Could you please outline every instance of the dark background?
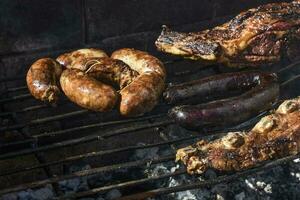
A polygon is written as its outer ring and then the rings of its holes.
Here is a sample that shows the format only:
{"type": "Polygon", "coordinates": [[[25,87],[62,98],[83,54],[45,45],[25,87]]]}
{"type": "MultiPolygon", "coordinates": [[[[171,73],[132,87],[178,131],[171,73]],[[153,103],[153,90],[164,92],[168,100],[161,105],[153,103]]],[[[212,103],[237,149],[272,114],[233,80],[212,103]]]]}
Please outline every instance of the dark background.
{"type": "Polygon", "coordinates": [[[125,0],[43,0],[30,0],[26,1],[22,0],[0,0],[0,78],[21,75],[25,73],[31,63],[37,58],[47,56],[54,57],[63,52],[78,48],[87,47],[98,47],[103,49],[109,53],[115,49],[125,47],[132,47],[157,53],[154,46],[154,42],[158,35],[161,29],[161,25],[165,24],[177,30],[193,31],[202,29],[214,24],[209,22],[210,21],[230,15],[234,15],[243,10],[266,3],[280,1],[278,0],[266,0],[262,1],[256,0],[125,0]]]}

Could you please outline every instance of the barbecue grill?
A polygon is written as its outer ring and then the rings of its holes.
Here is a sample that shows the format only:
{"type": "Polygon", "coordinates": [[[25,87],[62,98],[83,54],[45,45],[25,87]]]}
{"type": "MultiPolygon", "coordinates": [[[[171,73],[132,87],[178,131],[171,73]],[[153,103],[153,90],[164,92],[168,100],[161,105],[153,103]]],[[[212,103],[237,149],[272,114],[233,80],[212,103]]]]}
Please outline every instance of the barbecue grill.
{"type": "MultiPolygon", "coordinates": [[[[102,7],[113,7],[114,3],[81,0],[77,1],[75,8],[82,17],[79,21],[79,29],[84,30],[79,34],[82,40],[79,44],[68,46],[61,45],[55,46],[36,44],[31,50],[24,46],[14,49],[0,48],[1,55],[0,94],[0,197],[9,198],[8,194],[48,187],[53,191],[53,199],[76,199],[86,197],[95,198],[99,195],[118,190],[123,194],[115,197],[122,199],[132,199],[159,198],[172,193],[200,188],[205,188],[222,183],[227,183],[258,172],[266,172],[270,169],[287,163],[299,157],[299,155],[291,156],[265,163],[255,168],[235,173],[217,175],[213,177],[204,177],[200,180],[186,173],[185,169],[174,162],[177,148],[189,145],[202,138],[212,139],[221,136],[224,132],[234,130],[248,130],[265,112],[237,126],[218,129],[204,129],[198,132],[188,131],[177,126],[166,114],[170,106],[161,101],[154,110],[141,117],[131,118],[122,118],[116,110],[108,113],[97,113],[82,109],[69,101],[63,96],[56,106],[51,106],[37,101],[29,94],[25,81],[25,73],[29,66],[35,59],[45,55],[55,57],[60,54],[77,48],[88,47],[97,47],[111,51],[120,47],[132,47],[150,52],[160,58],[166,66],[168,72],[167,83],[178,83],[210,75],[237,70],[218,66],[203,66],[199,63],[161,54],[155,50],[154,42],[159,33],[156,23],[173,22],[179,19],[174,14],[181,9],[182,3],[169,1],[164,1],[159,10],[160,1],[141,3],[134,1],[130,1],[129,6],[123,6],[122,14],[130,11],[131,4],[137,4],[133,9],[154,4],[151,8],[161,11],[172,4],[171,11],[152,19],[158,21],[150,23],[151,18],[147,12],[140,20],[144,20],[135,32],[126,32],[126,28],[120,27],[110,28],[110,32],[118,32],[119,36],[107,37],[111,33],[97,35],[97,25],[107,28],[97,20],[104,17],[113,25],[114,19],[105,16],[106,12],[94,16],[96,11],[102,7]],[[66,181],[87,179],[89,187],[71,192],[65,192],[62,186],[66,181]],[[157,173],[148,177],[146,172],[151,170],[156,166],[165,163],[174,170],[167,173],[157,173]],[[187,181],[172,187],[164,186],[157,184],[183,175],[187,181]],[[153,149],[164,152],[161,156],[150,154],[153,149]],[[71,171],[70,167],[82,165],[89,167],[71,171]],[[142,158],[136,155],[140,152],[147,155],[142,158]],[[91,180],[96,180],[101,183],[91,184],[91,180]],[[146,22],[150,25],[145,28],[146,22]]],[[[203,3],[208,5],[208,9],[214,11],[208,16],[206,12],[197,14],[197,6],[187,6],[186,11],[180,14],[190,12],[198,16],[199,20],[193,22],[193,16],[185,14],[189,21],[180,20],[180,24],[175,24],[178,30],[191,31],[214,26],[227,20],[242,9],[257,6],[259,1],[239,5],[238,1],[232,1],[234,5],[238,5],[234,10],[227,9],[225,3],[217,1],[203,3]]],[[[300,61],[291,62],[283,61],[277,64],[261,70],[277,72],[281,85],[281,100],[299,95],[298,89],[300,74],[300,61]]],[[[11,1],[15,3],[0,3],[4,6],[18,5],[17,1],[11,1]]],[[[199,5],[195,0],[183,3],[199,5]]],[[[114,11],[116,18],[121,16],[114,11]]],[[[132,19],[129,23],[138,23],[132,19]]],[[[33,4],[41,4],[34,0],[33,4]]],[[[54,4],[49,1],[47,6],[54,4]]],[[[68,6],[63,3],[59,6],[68,6]]]]}

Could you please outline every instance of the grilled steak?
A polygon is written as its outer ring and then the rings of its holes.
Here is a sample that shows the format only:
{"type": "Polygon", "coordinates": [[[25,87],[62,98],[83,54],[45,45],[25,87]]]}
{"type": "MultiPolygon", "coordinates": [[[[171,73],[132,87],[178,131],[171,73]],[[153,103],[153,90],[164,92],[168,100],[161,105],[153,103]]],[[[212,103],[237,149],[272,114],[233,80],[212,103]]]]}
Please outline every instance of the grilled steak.
{"type": "Polygon", "coordinates": [[[300,54],[300,1],[294,1],[290,3],[277,3],[267,4],[254,9],[250,9],[238,15],[227,23],[216,27],[210,30],[205,30],[200,32],[184,33],[175,32],[164,26],[161,34],[155,43],[158,49],[164,52],[182,56],[197,60],[201,60],[207,63],[222,63],[229,66],[258,66],[270,64],[277,62],[284,56],[293,59],[300,54]]]}
{"type": "Polygon", "coordinates": [[[188,174],[202,174],[206,169],[211,168],[222,171],[237,171],[253,167],[264,161],[278,158],[299,153],[300,151],[300,97],[293,99],[284,101],[273,114],[263,117],[255,126],[252,130],[247,133],[245,132],[231,132],[219,139],[209,142],[202,140],[195,145],[180,149],[177,152],[176,159],[177,161],[181,160],[187,167],[188,174]]]}

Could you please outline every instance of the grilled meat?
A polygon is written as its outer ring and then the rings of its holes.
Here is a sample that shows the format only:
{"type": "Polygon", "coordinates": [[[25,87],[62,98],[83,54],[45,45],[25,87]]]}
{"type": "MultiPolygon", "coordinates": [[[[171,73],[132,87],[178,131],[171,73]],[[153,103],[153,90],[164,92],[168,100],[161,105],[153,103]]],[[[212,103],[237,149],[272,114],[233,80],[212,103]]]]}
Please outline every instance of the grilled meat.
{"type": "Polygon", "coordinates": [[[209,30],[205,30],[200,32],[184,33],[175,32],[164,26],[161,34],[155,43],[158,49],[164,52],[179,55],[193,59],[204,61],[206,63],[222,63],[229,66],[258,66],[271,64],[279,61],[284,55],[293,60],[300,52],[300,37],[300,1],[294,1],[289,3],[277,3],[267,4],[254,9],[250,9],[238,15],[228,22],[209,30]]]}
{"type": "Polygon", "coordinates": [[[273,114],[264,117],[256,124],[252,130],[247,133],[245,132],[231,132],[219,139],[209,142],[202,140],[197,143],[197,144],[180,149],[177,151],[176,160],[180,160],[186,165],[188,173],[193,174],[200,174],[209,168],[211,168],[222,171],[237,171],[253,167],[264,161],[265,161],[299,153],[300,149],[300,97],[293,99],[284,101],[273,114]]]}

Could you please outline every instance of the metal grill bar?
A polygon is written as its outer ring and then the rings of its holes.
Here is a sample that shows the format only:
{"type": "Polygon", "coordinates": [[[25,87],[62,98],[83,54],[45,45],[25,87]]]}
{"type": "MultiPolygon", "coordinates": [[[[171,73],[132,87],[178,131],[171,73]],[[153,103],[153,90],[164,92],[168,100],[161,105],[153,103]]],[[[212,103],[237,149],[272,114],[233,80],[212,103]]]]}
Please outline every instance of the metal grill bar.
{"type": "Polygon", "coordinates": [[[0,190],[0,195],[4,194],[18,191],[23,190],[27,188],[33,188],[40,187],[44,185],[58,182],[64,180],[66,180],[78,177],[82,177],[97,174],[99,173],[112,171],[117,170],[121,168],[130,168],[137,167],[145,165],[150,166],[154,164],[170,161],[174,159],[174,155],[169,155],[163,157],[152,159],[141,160],[129,162],[118,164],[102,167],[85,170],[73,173],[74,174],[59,176],[61,177],[55,177],[38,181],[33,182],[15,187],[2,190],[0,190]]]}
{"type": "MultiPolygon", "coordinates": [[[[137,118],[128,119],[116,121],[103,122],[82,126],[66,129],[52,132],[36,135],[32,136],[32,138],[30,139],[14,142],[8,143],[1,145],[0,144],[0,148],[3,148],[11,146],[20,145],[24,145],[38,142],[39,141],[38,139],[49,136],[53,136],[65,134],[75,132],[73,131],[86,130],[92,128],[109,126],[112,125],[117,125],[124,124],[132,122],[136,122],[149,120],[153,120],[157,118],[165,117],[165,115],[163,114],[157,114],[159,115],[154,115],[137,118]]],[[[105,135],[102,135],[102,137],[105,137],[105,135]]],[[[123,131],[127,131],[125,130],[123,129],[123,131]]],[[[135,127],[130,127],[133,128],[135,127]]]]}
{"type": "MultiPolygon", "coordinates": [[[[43,167],[45,165],[50,166],[78,160],[87,158],[92,157],[102,156],[108,154],[133,150],[150,148],[158,146],[169,145],[173,145],[177,143],[180,143],[199,138],[205,139],[207,137],[220,136],[224,134],[226,134],[222,131],[223,132],[218,132],[214,131],[211,133],[206,132],[206,135],[199,135],[199,134],[181,138],[180,139],[170,140],[166,140],[163,142],[151,144],[140,145],[130,146],[122,148],[114,149],[110,150],[106,150],[95,152],[83,154],[76,156],[66,157],[68,158],[57,161],[45,163],[44,165],[35,165],[10,171],[5,172],[1,174],[0,175],[1,176],[12,174],[24,171],[27,171],[43,167]]],[[[232,128],[226,129],[226,133],[228,131],[235,131],[238,129],[236,127],[232,128]]],[[[5,155],[4,154],[2,158],[0,155],[0,158],[6,159],[5,155]]],[[[19,154],[16,156],[28,155],[21,153],[23,154],[19,154]]]]}
{"type": "Polygon", "coordinates": [[[160,176],[154,176],[149,178],[145,178],[131,181],[124,182],[107,186],[97,188],[93,188],[92,190],[75,193],[66,195],[56,198],[54,199],[74,199],[78,198],[83,197],[94,195],[101,192],[106,192],[113,189],[119,189],[127,187],[134,186],[147,183],[156,181],[172,177],[177,177],[175,176],[186,174],[186,171],[184,170],[179,170],[177,171],[172,173],[168,173],[160,176]]]}
{"type": "Polygon", "coordinates": [[[3,91],[2,94],[8,93],[11,92],[17,92],[18,91],[27,90],[27,86],[21,86],[19,87],[10,88],[8,89],[3,91]]]}
{"type": "Polygon", "coordinates": [[[235,173],[231,175],[226,175],[217,177],[217,178],[205,181],[200,181],[197,183],[182,185],[166,188],[161,188],[136,194],[124,197],[121,197],[120,200],[138,200],[156,196],[161,195],[173,193],[182,191],[195,189],[203,187],[207,187],[222,183],[228,182],[243,177],[250,175],[257,172],[264,171],[268,170],[277,166],[284,164],[293,160],[299,157],[300,153],[296,155],[289,156],[282,158],[278,159],[259,166],[258,167],[235,173]]]}
{"type": "MultiPolygon", "coordinates": [[[[11,116],[21,113],[32,111],[39,110],[45,108],[49,108],[52,106],[48,104],[39,104],[41,105],[36,105],[27,107],[19,110],[7,112],[0,113],[0,117],[11,116]]],[[[61,100],[61,101],[56,104],[58,105],[62,105],[66,103],[69,103],[69,100],[65,99],[66,100],[61,100]]]]}
{"type": "Polygon", "coordinates": [[[27,126],[30,126],[44,123],[48,122],[55,121],[63,119],[67,119],[67,118],[76,116],[90,112],[87,110],[77,110],[79,111],[75,111],[67,113],[54,116],[47,117],[38,119],[35,119],[25,123],[12,125],[12,126],[5,127],[1,127],[0,130],[1,131],[8,131],[23,128],[27,126]]]}
{"type": "Polygon", "coordinates": [[[1,99],[0,100],[0,104],[4,104],[5,103],[14,101],[18,100],[22,100],[33,97],[30,95],[32,94],[27,93],[25,94],[23,94],[15,96],[5,98],[1,99]]]}
{"type": "Polygon", "coordinates": [[[186,141],[195,139],[201,137],[198,135],[194,136],[186,137],[180,139],[172,140],[156,143],[151,144],[139,145],[130,146],[119,148],[94,152],[68,157],[65,159],[55,161],[42,164],[35,165],[21,168],[0,173],[0,176],[5,176],[22,172],[27,171],[28,171],[40,168],[45,167],[66,163],[94,157],[97,157],[110,154],[141,149],[144,149],[156,147],[173,144],[177,143],[181,143],[186,141]]]}
{"type": "Polygon", "coordinates": [[[147,129],[159,126],[163,126],[171,124],[173,122],[169,120],[165,120],[165,121],[158,122],[150,124],[136,126],[134,127],[126,128],[114,131],[110,131],[102,135],[93,135],[82,137],[77,139],[73,139],[62,142],[56,143],[49,145],[44,146],[35,148],[33,149],[27,149],[15,152],[8,153],[0,155],[0,159],[6,159],[18,156],[27,155],[32,153],[51,150],[78,144],[81,144],[93,141],[102,140],[105,138],[123,134],[133,131],[135,131],[147,129]]]}

